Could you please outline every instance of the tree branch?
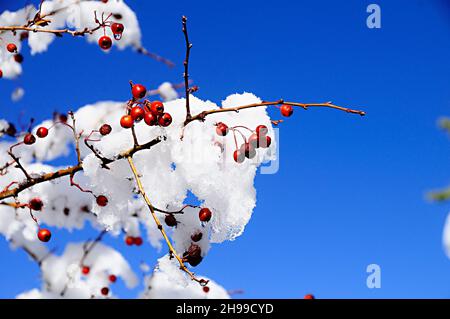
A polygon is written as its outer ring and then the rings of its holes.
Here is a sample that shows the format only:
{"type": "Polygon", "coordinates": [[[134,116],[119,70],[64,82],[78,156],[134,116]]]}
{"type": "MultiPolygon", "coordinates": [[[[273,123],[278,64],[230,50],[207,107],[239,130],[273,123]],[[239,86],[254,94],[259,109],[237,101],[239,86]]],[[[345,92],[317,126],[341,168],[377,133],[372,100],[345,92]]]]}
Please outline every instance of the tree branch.
{"type": "Polygon", "coordinates": [[[184,73],[183,73],[185,89],[186,101],[186,119],[185,124],[191,120],[191,116],[189,100],[190,91],[189,84],[189,63],[190,51],[192,47],[192,43],[189,42],[189,38],[187,28],[187,18],[184,16],[182,16],[182,30],[185,38],[186,46],[186,54],[184,62],[183,61],[184,67],[184,73]]]}
{"type": "Polygon", "coordinates": [[[167,235],[161,223],[156,215],[155,210],[148,197],[144,189],[138,173],[133,161],[131,154],[127,159],[136,181],[137,185],[142,196],[146,203],[157,226],[165,240],[169,248],[169,254],[175,256],[180,266],[180,269],[187,273],[191,279],[200,283],[201,284],[206,281],[203,279],[198,279],[186,266],[172,245],[170,240],[167,235]]]}

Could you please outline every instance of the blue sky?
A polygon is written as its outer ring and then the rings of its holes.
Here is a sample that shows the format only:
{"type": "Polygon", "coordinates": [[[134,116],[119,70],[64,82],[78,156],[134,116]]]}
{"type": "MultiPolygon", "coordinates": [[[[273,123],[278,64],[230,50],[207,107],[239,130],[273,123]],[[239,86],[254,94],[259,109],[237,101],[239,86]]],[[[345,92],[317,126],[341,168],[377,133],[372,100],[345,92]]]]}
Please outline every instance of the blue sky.
{"type": "MultiPolygon", "coordinates": [[[[66,111],[99,100],[123,100],[127,98],[130,79],[154,87],[164,80],[181,82],[184,47],[180,24],[181,14],[188,15],[191,40],[194,44],[191,60],[191,76],[199,87],[198,97],[219,102],[231,93],[248,91],[266,100],[282,98],[304,102],[333,100],[337,104],[364,109],[368,114],[363,118],[329,110],[296,111],[292,118],[280,127],[280,171],[274,175],[260,175],[256,178],[257,206],[244,234],[235,241],[215,246],[197,271],[213,278],[229,289],[243,289],[245,293],[235,297],[254,298],[302,298],[305,293],[313,293],[320,298],[450,298],[450,260],[445,256],[441,242],[443,226],[450,204],[429,204],[424,196],[427,190],[449,183],[450,142],[447,136],[436,128],[437,117],[449,115],[450,93],[450,7],[448,1],[376,1],[382,9],[382,29],[366,28],[366,6],[374,1],[214,1],[177,1],[169,3],[129,0],[129,5],[137,12],[144,35],[143,42],[150,49],[176,62],[178,67],[171,69],[128,50],[104,55],[99,48],[80,39],[64,38],[53,43],[48,53],[31,57],[25,52],[24,75],[15,82],[2,80],[0,84],[0,118],[16,120],[20,111],[39,120],[49,117],[54,110],[66,111]],[[366,284],[366,266],[373,263],[381,265],[381,289],[367,289],[366,284]],[[20,103],[13,105],[8,96],[17,84],[26,87],[26,95],[20,103]]],[[[0,241],[0,297],[9,298],[39,285],[39,270],[22,252],[10,252],[6,241],[0,241]]],[[[136,266],[142,259],[153,264],[158,254],[149,246],[126,248],[121,241],[108,238],[108,242],[118,247],[136,266]]],[[[66,239],[81,240],[93,234],[87,230],[79,233],[59,233],[55,244],[61,250],[66,239]]],[[[119,283],[116,290],[121,297],[134,297],[139,289],[129,292],[119,283]]],[[[2,0],[0,10],[19,8],[24,0],[6,4],[2,0]]]]}

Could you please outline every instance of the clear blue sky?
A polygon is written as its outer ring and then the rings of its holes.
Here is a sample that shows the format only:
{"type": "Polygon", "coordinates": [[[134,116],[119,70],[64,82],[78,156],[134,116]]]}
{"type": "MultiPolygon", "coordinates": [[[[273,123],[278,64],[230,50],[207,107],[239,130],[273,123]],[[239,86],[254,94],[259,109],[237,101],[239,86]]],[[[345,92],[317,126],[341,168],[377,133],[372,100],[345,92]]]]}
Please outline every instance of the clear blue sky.
{"type": "MultiPolygon", "coordinates": [[[[138,14],[147,47],[177,62],[177,67],[173,70],[128,50],[105,55],[95,45],[87,45],[83,39],[64,38],[55,42],[48,53],[32,57],[26,52],[23,77],[14,82],[2,80],[0,84],[0,117],[16,120],[20,110],[40,120],[49,117],[54,109],[64,111],[103,99],[125,100],[129,92],[128,80],[147,83],[150,88],[165,80],[176,82],[181,80],[184,45],[180,24],[181,14],[188,15],[192,43],[191,75],[200,89],[197,96],[219,102],[230,93],[250,91],[267,100],[282,98],[307,102],[332,100],[338,104],[364,108],[368,115],[362,118],[330,110],[299,111],[281,127],[280,172],[275,175],[260,175],[256,178],[257,207],[244,235],[233,242],[214,246],[209,255],[198,268],[198,272],[210,276],[229,289],[244,289],[244,298],[298,298],[309,292],[323,298],[450,298],[450,260],[446,258],[441,243],[443,225],[450,205],[431,204],[423,198],[427,190],[450,183],[450,140],[436,126],[437,117],[450,114],[450,6],[448,1],[377,1],[382,10],[382,29],[375,30],[366,28],[366,6],[376,1],[237,1],[178,1],[166,2],[129,0],[129,4],[138,14]],[[380,264],[382,271],[382,288],[373,290],[366,288],[366,266],[372,263],[380,264]],[[17,105],[9,101],[10,91],[19,84],[26,88],[25,98],[17,105]]],[[[39,284],[38,269],[22,252],[11,252],[3,239],[0,243],[0,297],[10,297],[39,284]]],[[[141,259],[153,264],[158,254],[151,247],[127,248],[118,240],[108,239],[129,257],[135,266],[141,259]]],[[[70,233],[59,232],[53,243],[61,250],[66,239],[82,240],[92,232],[70,233]]],[[[120,283],[116,291],[123,297],[133,297],[139,289],[128,293],[120,283]]],[[[26,1],[14,1],[10,8],[17,8],[26,1]]],[[[1,11],[7,6],[2,0],[1,11]]]]}

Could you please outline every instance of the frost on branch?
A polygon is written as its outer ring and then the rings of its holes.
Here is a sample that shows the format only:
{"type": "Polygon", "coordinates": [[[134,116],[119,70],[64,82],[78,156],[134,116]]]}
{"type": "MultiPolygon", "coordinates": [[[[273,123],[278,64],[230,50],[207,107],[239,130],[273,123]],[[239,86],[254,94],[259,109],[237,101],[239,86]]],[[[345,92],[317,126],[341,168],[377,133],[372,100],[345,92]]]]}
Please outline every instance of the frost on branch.
{"type": "MultiPolygon", "coordinates": [[[[131,47],[142,50],[141,41],[141,33],[138,21],[136,15],[126,4],[123,0],[113,0],[106,3],[99,1],[53,0],[48,0],[43,2],[41,13],[45,20],[50,20],[47,25],[42,24],[29,26],[35,28],[54,30],[62,30],[66,28],[73,30],[81,31],[86,28],[91,29],[95,29],[97,25],[94,18],[94,12],[97,12],[99,20],[103,12],[105,16],[112,14],[114,15],[110,18],[125,25],[124,37],[119,41],[113,41],[113,45],[117,46],[120,49],[131,47]]],[[[22,73],[22,65],[15,60],[15,54],[12,54],[6,50],[6,43],[13,43],[17,46],[18,52],[21,52],[22,45],[22,41],[28,41],[32,54],[45,52],[57,36],[55,33],[37,32],[18,30],[14,33],[10,31],[1,31],[0,36],[2,40],[0,47],[0,68],[5,78],[14,78],[22,73]]],[[[5,26],[26,26],[35,16],[39,9],[33,5],[29,5],[15,12],[5,11],[0,16],[0,27],[5,26]]],[[[84,36],[88,42],[97,43],[98,39],[103,35],[103,29],[98,29],[91,33],[86,33],[84,36]]],[[[110,28],[105,28],[106,35],[113,39],[114,37],[110,28]]]]}

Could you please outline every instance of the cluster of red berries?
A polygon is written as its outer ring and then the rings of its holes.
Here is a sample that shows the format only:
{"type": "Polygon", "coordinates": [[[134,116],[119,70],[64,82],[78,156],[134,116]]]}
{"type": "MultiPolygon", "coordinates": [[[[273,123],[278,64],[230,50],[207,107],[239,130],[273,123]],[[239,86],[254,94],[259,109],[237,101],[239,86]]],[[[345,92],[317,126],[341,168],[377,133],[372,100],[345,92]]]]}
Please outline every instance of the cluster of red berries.
{"type": "MultiPolygon", "coordinates": [[[[110,27],[111,30],[113,34],[115,40],[120,40],[124,31],[124,25],[120,23],[112,23],[110,27]]],[[[98,41],[99,46],[104,50],[108,50],[111,48],[112,44],[112,40],[109,36],[105,35],[101,36],[98,41]]]]}
{"type": "MultiPolygon", "coordinates": [[[[129,111],[127,115],[122,116],[120,121],[120,125],[124,128],[131,128],[135,122],[139,122],[143,119],[146,124],[150,126],[158,125],[164,127],[169,126],[172,122],[172,118],[170,114],[164,112],[164,107],[163,103],[159,101],[155,101],[151,102],[147,100],[142,101],[144,102],[136,102],[136,105],[132,107],[129,111]],[[142,105],[143,107],[139,106],[142,105]]],[[[131,87],[132,94],[135,101],[139,100],[145,97],[147,90],[142,84],[136,84],[131,87]]]]}
{"type": "Polygon", "coordinates": [[[238,126],[230,128],[223,122],[218,122],[220,123],[216,123],[216,133],[220,136],[226,136],[230,130],[233,132],[236,141],[236,137],[235,132],[239,132],[244,139],[244,143],[239,148],[236,142],[236,149],[233,154],[234,161],[238,163],[244,162],[245,158],[251,159],[255,157],[257,148],[268,148],[271,144],[271,137],[267,135],[269,129],[264,125],[258,125],[254,131],[242,126],[238,126]],[[245,136],[238,128],[245,128],[253,133],[247,139],[245,136]]]}
{"type": "MultiPolygon", "coordinates": [[[[18,49],[15,43],[8,43],[6,46],[6,50],[9,52],[14,54],[14,60],[18,63],[22,63],[24,59],[22,54],[18,53],[18,49]]],[[[0,72],[0,79],[3,75],[3,73],[1,69],[0,72]]]]}
{"type": "Polygon", "coordinates": [[[126,245],[131,246],[133,245],[140,246],[143,244],[143,239],[140,237],[138,237],[126,236],[125,241],[126,245]]]}
{"type": "MultiPolygon", "coordinates": [[[[90,267],[88,266],[82,266],[81,270],[82,274],[87,276],[90,272],[90,267]]],[[[117,280],[117,276],[112,274],[111,273],[108,277],[108,279],[111,283],[115,283],[117,280]]],[[[109,294],[109,288],[107,287],[102,287],[100,291],[102,295],[106,295],[105,296],[109,294]]]]}

